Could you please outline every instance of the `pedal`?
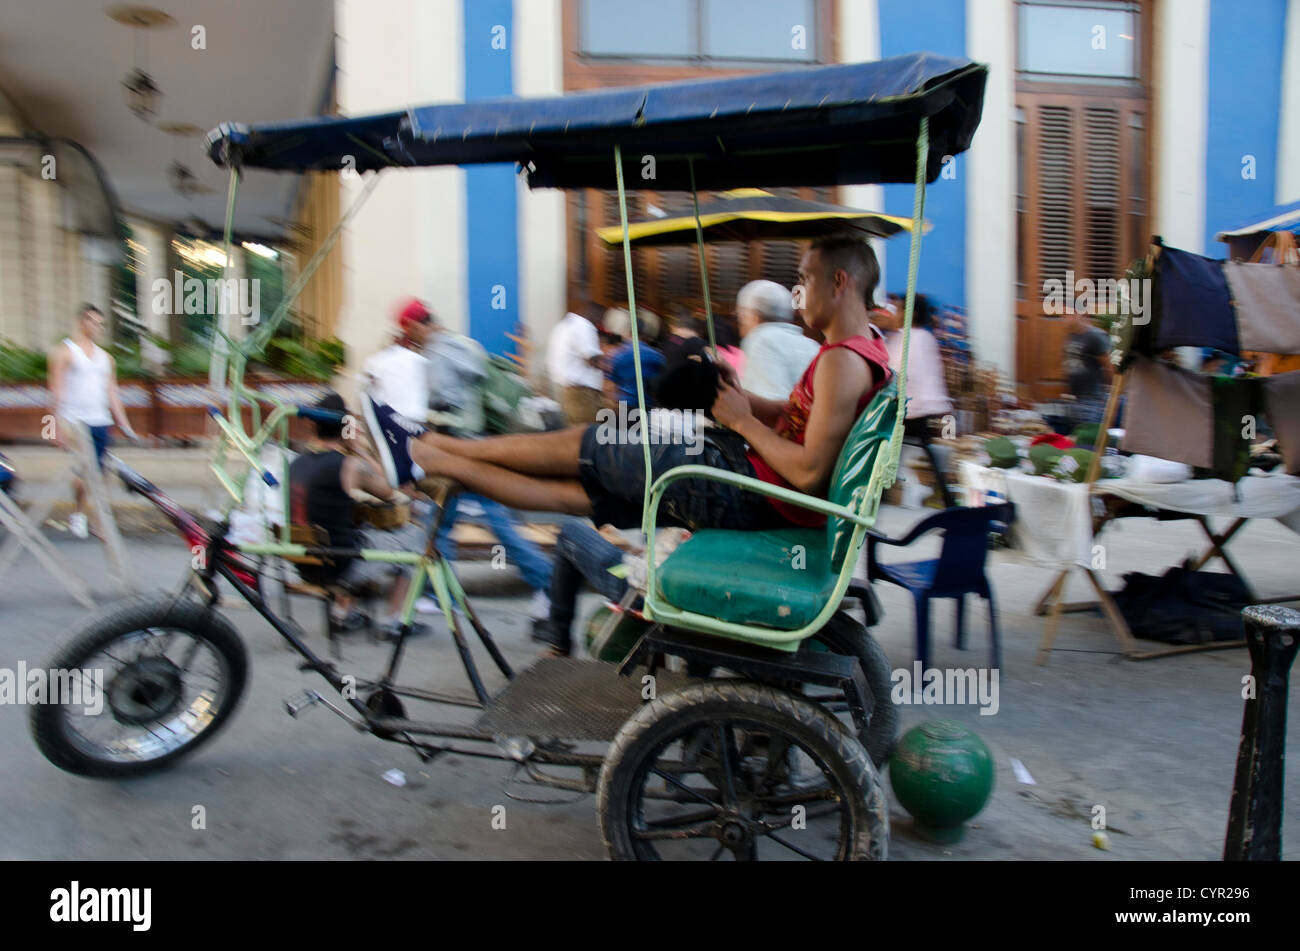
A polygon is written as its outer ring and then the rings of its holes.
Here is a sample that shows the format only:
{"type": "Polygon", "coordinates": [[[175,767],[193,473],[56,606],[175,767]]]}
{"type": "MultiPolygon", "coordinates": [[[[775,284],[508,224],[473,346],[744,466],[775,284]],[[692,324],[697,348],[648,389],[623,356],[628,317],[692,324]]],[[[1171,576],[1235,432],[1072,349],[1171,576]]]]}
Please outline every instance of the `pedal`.
{"type": "Polygon", "coordinates": [[[304,711],[322,701],[322,697],[315,690],[305,690],[284,700],[286,712],[295,719],[304,711]]]}
{"type": "Polygon", "coordinates": [[[520,763],[525,763],[535,750],[537,746],[526,736],[506,736],[498,734],[494,738],[494,743],[507,757],[520,763]]]}

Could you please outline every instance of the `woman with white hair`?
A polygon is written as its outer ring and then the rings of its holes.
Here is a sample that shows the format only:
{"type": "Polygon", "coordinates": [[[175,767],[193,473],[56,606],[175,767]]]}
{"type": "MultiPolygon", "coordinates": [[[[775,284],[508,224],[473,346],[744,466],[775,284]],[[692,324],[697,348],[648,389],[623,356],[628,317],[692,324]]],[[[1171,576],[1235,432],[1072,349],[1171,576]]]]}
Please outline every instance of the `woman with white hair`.
{"type": "Polygon", "coordinates": [[[745,390],[767,399],[780,400],[786,399],[818,351],[819,344],[806,336],[795,322],[791,291],[770,280],[756,280],[742,287],[737,296],[737,319],[742,340],[741,347],[746,357],[741,383],[745,390]]]}

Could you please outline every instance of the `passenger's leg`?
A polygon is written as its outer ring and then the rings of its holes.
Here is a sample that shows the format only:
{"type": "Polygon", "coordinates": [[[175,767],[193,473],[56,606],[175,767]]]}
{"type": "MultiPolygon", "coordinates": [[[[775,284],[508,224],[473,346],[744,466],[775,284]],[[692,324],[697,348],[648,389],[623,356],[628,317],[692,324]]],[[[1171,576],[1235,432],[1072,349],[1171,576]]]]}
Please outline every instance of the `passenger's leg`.
{"type": "Polygon", "coordinates": [[[439,450],[463,458],[480,460],[524,474],[553,477],[576,477],[579,472],[579,450],[586,427],[577,426],[546,433],[505,435],[476,439],[459,438],[437,433],[427,433],[412,442],[412,457],[427,472],[431,471],[423,460],[439,450]]]}
{"type": "Polygon", "coordinates": [[[453,478],[472,493],[485,496],[512,508],[535,511],[548,511],[587,516],[591,514],[591,506],[586,493],[577,477],[577,456],[575,452],[572,478],[550,478],[527,475],[497,464],[451,454],[420,441],[412,444],[413,456],[427,475],[453,478]]]}
{"type": "Polygon", "coordinates": [[[490,528],[503,546],[509,558],[518,568],[526,583],[536,591],[545,591],[549,586],[553,564],[538,546],[524,538],[520,533],[516,516],[505,506],[487,499],[481,499],[484,510],[484,516],[490,528]]]}
{"type": "Polygon", "coordinates": [[[555,546],[555,561],[549,592],[551,603],[550,615],[546,621],[535,626],[535,638],[550,644],[560,653],[567,655],[571,651],[572,627],[576,612],[576,602],[584,580],[609,600],[619,601],[627,589],[627,582],[609,573],[608,569],[622,561],[622,551],[606,539],[588,522],[572,519],[565,521],[555,546]]]}

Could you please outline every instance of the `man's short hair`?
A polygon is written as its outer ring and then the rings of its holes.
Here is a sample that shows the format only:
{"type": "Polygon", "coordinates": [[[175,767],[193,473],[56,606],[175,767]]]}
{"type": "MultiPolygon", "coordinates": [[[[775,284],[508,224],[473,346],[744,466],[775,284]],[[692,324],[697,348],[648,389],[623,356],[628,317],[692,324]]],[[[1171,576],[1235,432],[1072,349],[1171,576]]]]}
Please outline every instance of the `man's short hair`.
{"type": "Polygon", "coordinates": [[[879,263],[870,245],[865,239],[852,235],[827,235],[813,241],[811,249],[817,252],[827,277],[834,276],[834,272],[843,268],[861,291],[866,306],[870,309],[874,304],[874,295],[880,276],[879,263]]]}
{"type": "MultiPolygon", "coordinates": [[[[317,438],[324,439],[338,439],[342,437],[343,423],[341,418],[337,421],[327,421],[315,420],[314,425],[317,438]]],[[[346,405],[342,397],[337,392],[330,390],[316,403],[314,408],[342,413],[347,413],[346,405]]]]}
{"type": "Polygon", "coordinates": [[[781,285],[769,280],[757,280],[744,285],[737,294],[737,309],[750,309],[755,311],[763,322],[789,322],[793,321],[793,305],[791,292],[781,285]]]}

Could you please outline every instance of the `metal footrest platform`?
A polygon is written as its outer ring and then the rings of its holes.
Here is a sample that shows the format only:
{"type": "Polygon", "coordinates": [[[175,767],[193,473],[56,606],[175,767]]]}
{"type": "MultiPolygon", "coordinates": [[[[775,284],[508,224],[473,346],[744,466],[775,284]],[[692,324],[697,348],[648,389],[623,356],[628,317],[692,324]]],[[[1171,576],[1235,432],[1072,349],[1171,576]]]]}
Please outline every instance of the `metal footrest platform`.
{"type": "MultiPolygon", "coordinates": [[[[620,677],[617,666],[597,661],[546,657],[516,676],[491,703],[475,724],[475,729],[488,733],[515,736],[547,736],[574,740],[611,741],[622,726],[642,704],[642,682],[639,676],[620,677]]],[[[661,695],[686,684],[686,676],[660,669],[655,676],[655,693],[661,695]]]]}

